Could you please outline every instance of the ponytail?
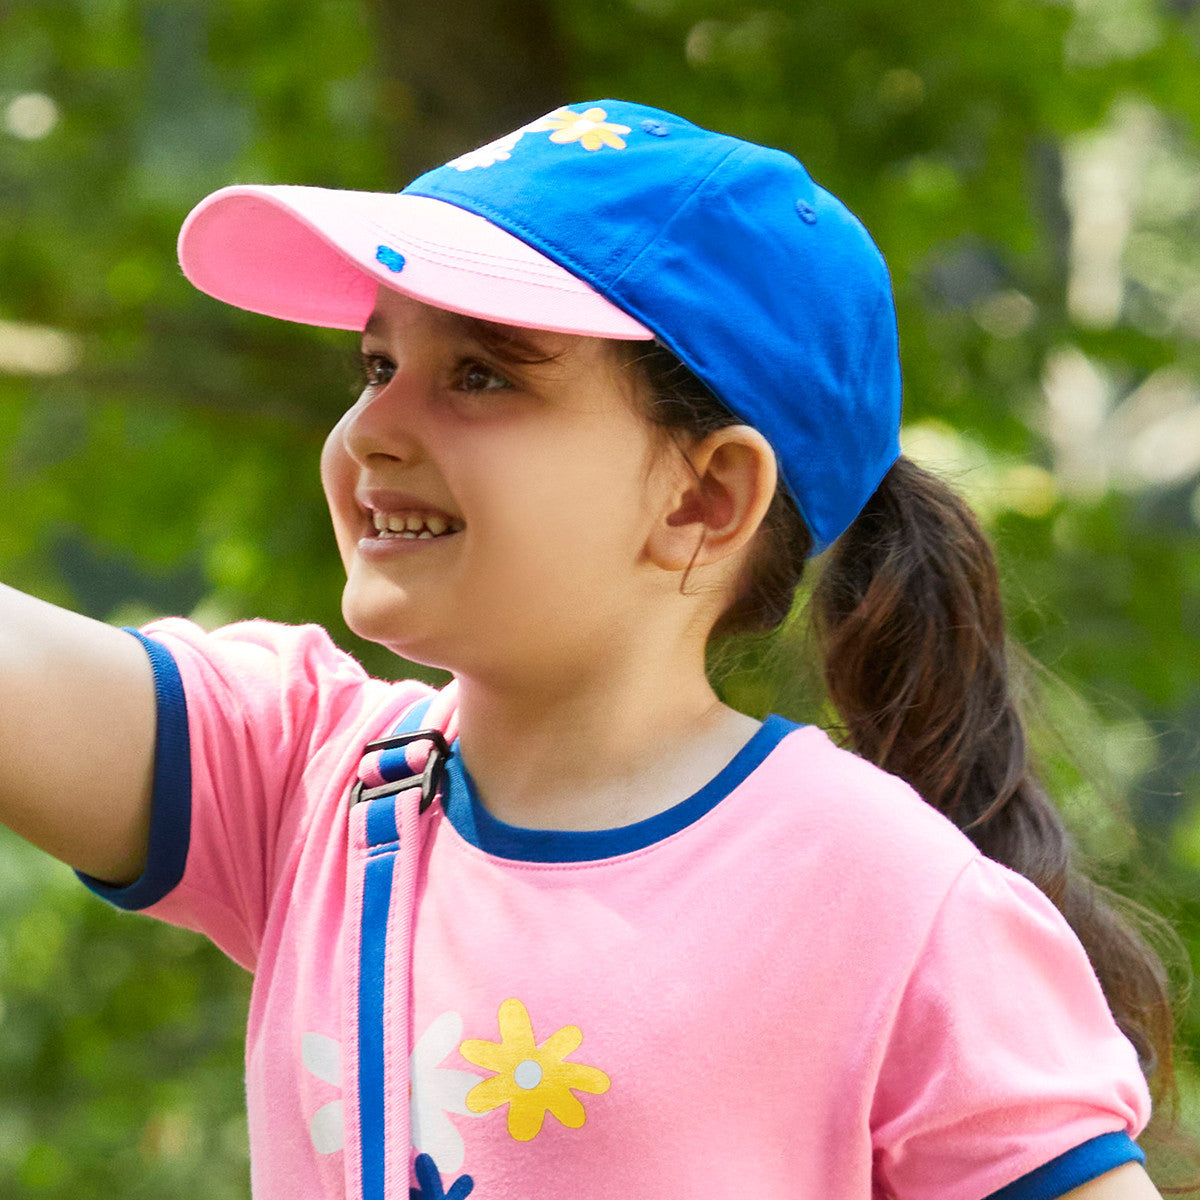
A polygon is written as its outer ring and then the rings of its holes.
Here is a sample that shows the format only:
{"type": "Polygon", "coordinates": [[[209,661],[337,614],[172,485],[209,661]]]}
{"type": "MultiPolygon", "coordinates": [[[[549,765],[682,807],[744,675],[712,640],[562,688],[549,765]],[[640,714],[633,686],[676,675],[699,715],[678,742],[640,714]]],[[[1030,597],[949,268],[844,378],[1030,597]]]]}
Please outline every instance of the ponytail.
{"type": "Polygon", "coordinates": [[[1157,1097],[1173,1096],[1172,1019],[1165,972],[1160,959],[1116,905],[1135,911],[1076,870],[1064,822],[1031,768],[1024,725],[1013,695],[998,576],[991,548],[970,508],[941,481],[901,456],[851,528],[836,542],[814,591],[813,614],[828,692],[842,719],[849,742],[859,754],[901,778],[964,831],[983,853],[1026,876],[1059,908],[1085,947],[1119,1027],[1133,1044],[1157,1097]]]}
{"type": "MultiPolygon", "coordinates": [[[[1012,691],[998,575],[989,544],[969,506],[937,478],[902,457],[891,468],[862,512],[829,552],[813,596],[813,617],[827,691],[843,722],[848,743],[860,755],[904,780],[968,835],[983,853],[1031,879],[1058,908],[1083,943],[1119,1027],[1131,1041],[1158,1100],[1174,1099],[1173,1022],[1164,966],[1137,928],[1155,925],[1170,936],[1163,922],[1091,881],[1074,866],[1069,835],[1030,764],[1025,728],[1012,691]]],[[[713,629],[714,636],[767,632],[780,626],[789,611],[812,545],[808,528],[782,485],[773,499],[737,596],[713,629]]],[[[670,435],[698,438],[738,420],[677,357],[658,343],[614,343],[615,350],[641,379],[636,392],[646,419],[670,435]]]]}

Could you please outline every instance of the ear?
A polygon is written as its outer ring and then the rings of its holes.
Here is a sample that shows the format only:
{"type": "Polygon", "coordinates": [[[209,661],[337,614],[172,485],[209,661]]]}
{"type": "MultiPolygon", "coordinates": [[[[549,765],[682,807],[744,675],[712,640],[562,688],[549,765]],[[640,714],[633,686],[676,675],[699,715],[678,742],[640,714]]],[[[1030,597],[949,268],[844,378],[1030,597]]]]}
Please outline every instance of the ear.
{"type": "Polygon", "coordinates": [[[678,482],[662,515],[652,531],[647,548],[650,560],[665,570],[678,571],[719,562],[740,551],[754,537],[776,491],[777,469],[774,452],[760,433],[747,425],[732,425],[705,436],[686,451],[686,462],[679,463],[678,482]]]}

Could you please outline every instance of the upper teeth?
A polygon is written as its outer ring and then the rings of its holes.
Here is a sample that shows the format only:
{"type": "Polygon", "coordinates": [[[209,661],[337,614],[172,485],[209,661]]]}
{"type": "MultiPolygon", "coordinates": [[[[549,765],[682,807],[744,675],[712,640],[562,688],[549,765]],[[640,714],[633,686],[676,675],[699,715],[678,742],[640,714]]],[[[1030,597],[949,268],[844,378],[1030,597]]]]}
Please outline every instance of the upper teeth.
{"type": "Polygon", "coordinates": [[[430,538],[440,536],[448,532],[457,532],[463,528],[461,522],[437,513],[416,511],[389,513],[373,511],[371,515],[375,530],[379,533],[388,533],[410,538],[430,538]]]}

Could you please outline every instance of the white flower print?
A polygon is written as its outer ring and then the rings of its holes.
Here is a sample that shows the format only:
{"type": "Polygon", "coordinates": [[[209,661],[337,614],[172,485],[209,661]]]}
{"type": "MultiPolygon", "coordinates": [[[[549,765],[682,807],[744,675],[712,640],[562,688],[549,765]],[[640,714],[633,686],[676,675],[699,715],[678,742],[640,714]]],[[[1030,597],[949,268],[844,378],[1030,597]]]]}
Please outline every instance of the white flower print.
{"type": "MultiPolygon", "coordinates": [[[[324,1034],[309,1032],[301,1036],[301,1055],[304,1066],[312,1075],[326,1083],[340,1088],[342,1083],[341,1046],[339,1042],[324,1034]]],[[[344,1144],[343,1101],[339,1099],[322,1105],[311,1118],[310,1135],[314,1147],[320,1154],[330,1154],[342,1149],[344,1144]]]]}
{"type": "Polygon", "coordinates": [[[511,152],[523,135],[525,129],[520,129],[464,154],[445,164],[461,172],[477,168],[486,168],[510,158],[511,152]]]}
{"type": "Polygon", "coordinates": [[[458,1012],[448,1011],[436,1018],[417,1042],[410,1059],[412,1143],[418,1152],[429,1154],[443,1173],[456,1173],[463,1165],[465,1150],[463,1138],[448,1114],[477,1117],[484,1114],[472,1113],[466,1106],[465,1096],[483,1077],[471,1072],[439,1066],[446,1056],[456,1050],[462,1038],[463,1018],[458,1012]]]}

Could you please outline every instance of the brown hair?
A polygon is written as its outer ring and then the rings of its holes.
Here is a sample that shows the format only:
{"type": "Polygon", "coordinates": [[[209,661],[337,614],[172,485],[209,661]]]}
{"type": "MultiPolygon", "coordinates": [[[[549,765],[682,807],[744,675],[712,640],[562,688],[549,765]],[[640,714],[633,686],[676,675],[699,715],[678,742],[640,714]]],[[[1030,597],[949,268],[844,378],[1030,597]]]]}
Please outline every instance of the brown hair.
{"type": "MultiPolygon", "coordinates": [[[[1074,864],[1070,839],[1030,762],[1025,727],[1013,694],[997,569],[989,543],[970,507],[939,479],[901,456],[884,478],[857,520],[829,551],[813,595],[813,617],[828,695],[840,715],[848,742],[860,755],[901,778],[966,833],[983,853],[1028,877],[1059,908],[1085,947],[1118,1025],[1133,1044],[1157,1098],[1174,1098],[1173,1023],[1164,966],[1137,928],[1139,909],[1090,881],[1074,864]]],[[[713,633],[767,632],[778,626],[789,613],[812,543],[799,511],[781,484],[770,507],[737,599],[721,618],[713,633]]],[[[670,351],[655,343],[632,360],[644,381],[642,406],[649,420],[676,438],[699,437],[738,421],[670,351]]]]}

